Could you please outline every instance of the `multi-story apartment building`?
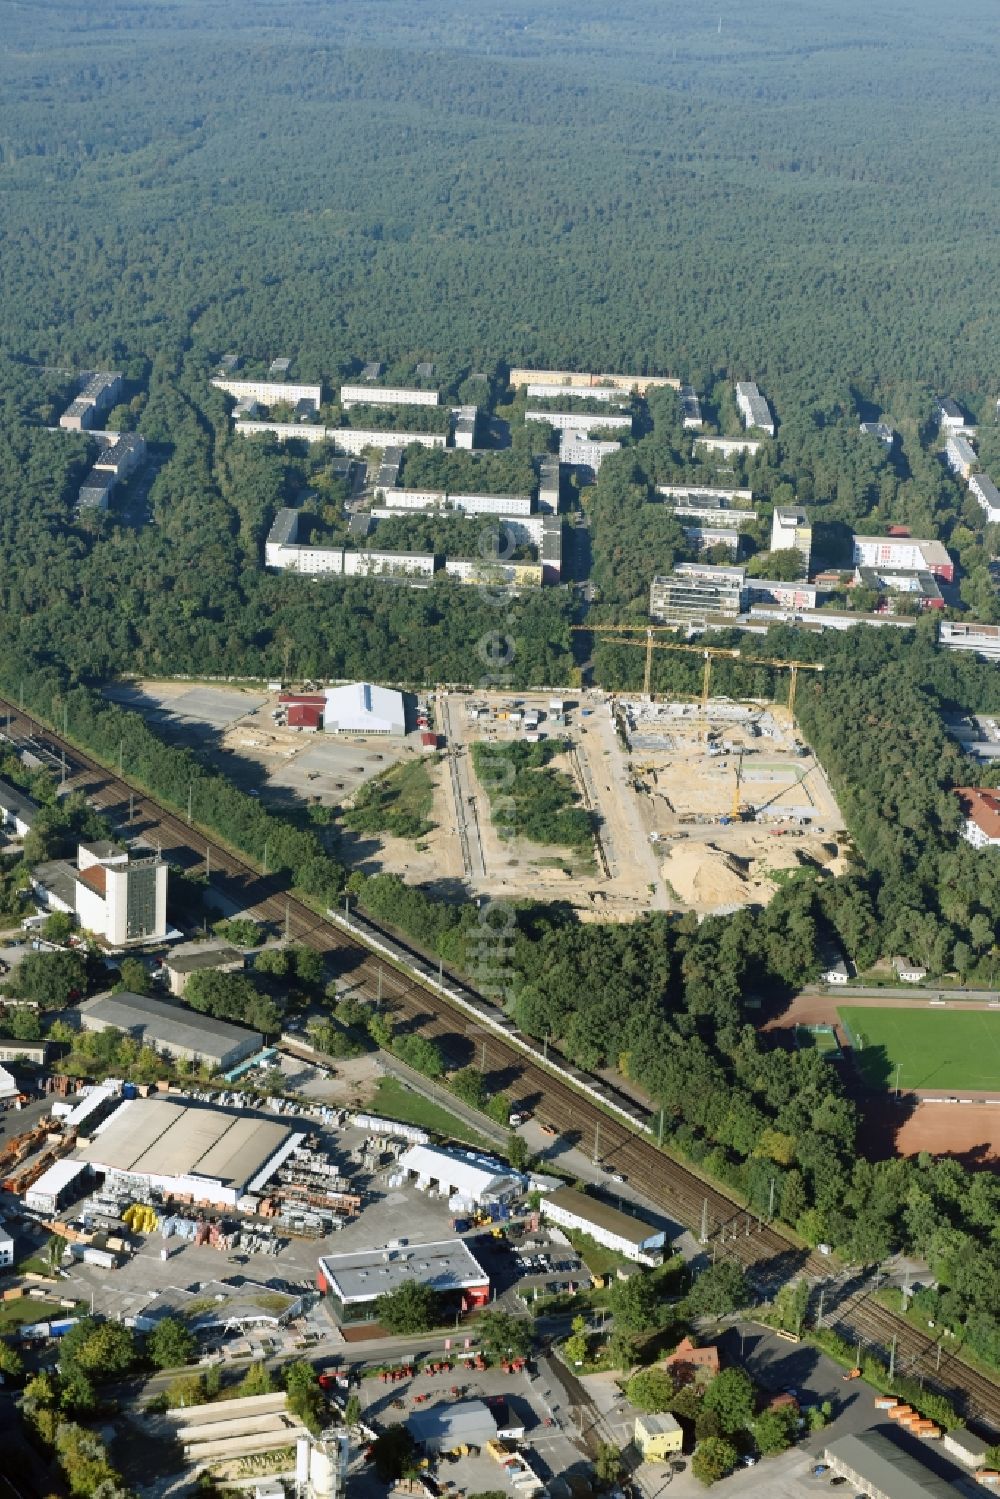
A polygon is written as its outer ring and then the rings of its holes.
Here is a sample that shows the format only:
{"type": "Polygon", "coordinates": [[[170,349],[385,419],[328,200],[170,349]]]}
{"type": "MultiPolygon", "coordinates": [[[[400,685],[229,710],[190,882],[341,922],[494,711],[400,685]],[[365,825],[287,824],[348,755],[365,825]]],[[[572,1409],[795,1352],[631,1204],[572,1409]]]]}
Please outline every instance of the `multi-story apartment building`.
{"type": "Polygon", "coordinates": [[[770,546],[770,551],[793,550],[798,552],[802,559],[804,575],[808,574],[811,560],[812,528],[805,511],[798,507],[776,507],[773,513],[770,546]]]}
{"type": "Polygon", "coordinates": [[[670,575],[655,576],[651,584],[649,612],[652,618],[660,623],[691,629],[704,629],[712,616],[735,617],[740,614],[746,572],[742,567],[693,564],[679,564],[670,575]]]}
{"type": "Polygon", "coordinates": [[[772,438],[775,434],[775,424],[767,402],[754,382],[737,382],[735,388],[736,404],[747,430],[756,429],[766,432],[772,438]]]}
{"type": "Polygon", "coordinates": [[[277,380],[242,380],[216,376],[211,381],[212,385],[237,399],[249,398],[267,407],[277,404],[287,404],[295,406],[304,401],[314,411],[318,411],[322,401],[322,385],[295,384],[277,380]]]}
{"type": "Polygon", "coordinates": [[[341,385],[340,404],[344,410],[358,404],[400,406],[404,405],[421,406],[437,406],[439,402],[439,393],[435,390],[417,388],[376,386],[365,383],[341,385]]]}
{"type": "Polygon", "coordinates": [[[870,567],[914,572],[927,571],[937,578],[949,582],[954,581],[954,563],[942,542],[915,539],[910,537],[874,537],[854,535],[853,559],[855,567],[870,567]]]}

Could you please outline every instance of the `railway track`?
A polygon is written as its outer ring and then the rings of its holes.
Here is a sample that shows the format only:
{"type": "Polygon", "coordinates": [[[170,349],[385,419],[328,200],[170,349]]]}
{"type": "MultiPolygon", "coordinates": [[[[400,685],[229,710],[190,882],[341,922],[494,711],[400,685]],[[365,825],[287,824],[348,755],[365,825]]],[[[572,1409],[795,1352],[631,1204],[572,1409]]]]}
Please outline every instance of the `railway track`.
{"type": "MultiPolygon", "coordinates": [[[[244,859],[224,847],[60,737],[29,714],[0,698],[0,716],[6,717],[8,736],[37,740],[61,760],[63,751],[73,767],[72,782],[126,834],[158,843],[165,857],[191,870],[210,863],[211,876],[257,920],[284,929],[291,940],[320,952],[355,992],[390,1009],[396,1023],[436,1042],[450,1068],[479,1060],[498,1089],[613,1170],[624,1175],[646,1197],[683,1226],[708,1228],[702,1237],[708,1256],[732,1258],[745,1269],[765,1296],[799,1272],[821,1280],[830,1274],[823,1256],[803,1250],[687,1168],[674,1161],[645,1136],[632,1099],[615,1100],[604,1086],[610,1107],[625,1105],[637,1118],[633,1127],[582,1093],[530,1054],[535,1044],[517,1034],[504,1014],[456,979],[448,979],[481,1013],[483,1020],[506,1025],[508,1034],[498,1035],[434,988],[400,972],[337,923],[319,916],[244,859]]],[[[847,1338],[884,1351],[895,1341],[898,1369],[913,1373],[957,1401],[966,1412],[1000,1431],[1000,1386],[944,1351],[930,1338],[870,1299],[859,1295],[823,1319],[847,1338]]],[[[419,954],[406,954],[430,977],[435,971],[419,954]]],[[[373,926],[372,938],[395,941],[373,926]]]]}

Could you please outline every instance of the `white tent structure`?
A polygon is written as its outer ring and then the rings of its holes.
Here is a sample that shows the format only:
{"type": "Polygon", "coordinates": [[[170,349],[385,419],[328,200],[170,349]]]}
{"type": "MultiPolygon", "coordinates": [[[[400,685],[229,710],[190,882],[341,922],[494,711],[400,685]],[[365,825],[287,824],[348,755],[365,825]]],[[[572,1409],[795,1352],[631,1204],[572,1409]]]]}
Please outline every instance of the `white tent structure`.
{"type": "Polygon", "coordinates": [[[403,1154],[399,1162],[400,1169],[414,1180],[419,1190],[435,1190],[438,1195],[447,1197],[452,1211],[463,1212],[494,1202],[504,1202],[523,1193],[527,1184],[525,1176],[511,1170],[505,1163],[478,1152],[448,1150],[434,1146],[416,1145],[403,1154]]]}
{"type": "Polygon", "coordinates": [[[0,1065],[0,1101],[16,1098],[20,1090],[14,1077],[4,1068],[0,1065]]]}
{"type": "Polygon", "coordinates": [[[325,732],[337,734],[370,734],[404,736],[406,731],[403,695],[397,691],[366,683],[354,683],[327,690],[324,717],[325,732]]]}

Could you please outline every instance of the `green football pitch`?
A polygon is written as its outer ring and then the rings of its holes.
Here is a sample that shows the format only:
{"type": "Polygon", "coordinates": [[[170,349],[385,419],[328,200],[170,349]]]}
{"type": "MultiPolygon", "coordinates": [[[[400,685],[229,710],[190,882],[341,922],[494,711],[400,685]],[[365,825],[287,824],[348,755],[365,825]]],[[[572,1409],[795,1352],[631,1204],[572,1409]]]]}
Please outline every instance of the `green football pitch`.
{"type": "Polygon", "coordinates": [[[895,1087],[898,1079],[900,1089],[995,1090],[1000,1097],[1000,1012],[957,1011],[844,1007],[837,1011],[853,1046],[854,1060],[865,1082],[872,1088],[895,1087]]]}

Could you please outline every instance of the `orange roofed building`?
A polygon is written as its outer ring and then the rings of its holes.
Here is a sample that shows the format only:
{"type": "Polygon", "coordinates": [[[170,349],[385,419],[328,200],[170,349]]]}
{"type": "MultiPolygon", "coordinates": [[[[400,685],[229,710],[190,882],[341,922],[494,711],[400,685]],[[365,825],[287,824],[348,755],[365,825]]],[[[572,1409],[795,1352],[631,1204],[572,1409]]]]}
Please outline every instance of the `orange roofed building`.
{"type": "Polygon", "coordinates": [[[695,1346],[689,1337],[685,1337],[665,1360],[664,1367],[686,1378],[692,1378],[702,1370],[711,1378],[720,1372],[720,1361],[718,1349],[715,1345],[695,1346]]]}
{"type": "Polygon", "coordinates": [[[1000,792],[990,789],[971,787],[960,787],[955,790],[966,820],[963,832],[964,837],[976,848],[1000,846],[1000,792]]]}

